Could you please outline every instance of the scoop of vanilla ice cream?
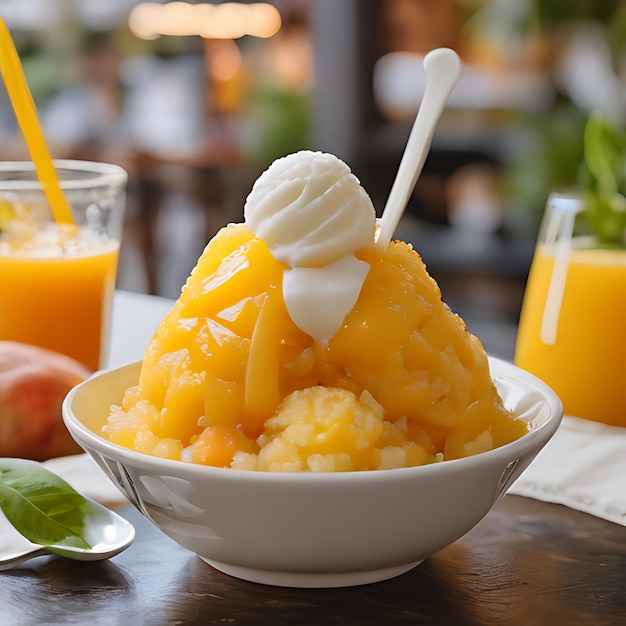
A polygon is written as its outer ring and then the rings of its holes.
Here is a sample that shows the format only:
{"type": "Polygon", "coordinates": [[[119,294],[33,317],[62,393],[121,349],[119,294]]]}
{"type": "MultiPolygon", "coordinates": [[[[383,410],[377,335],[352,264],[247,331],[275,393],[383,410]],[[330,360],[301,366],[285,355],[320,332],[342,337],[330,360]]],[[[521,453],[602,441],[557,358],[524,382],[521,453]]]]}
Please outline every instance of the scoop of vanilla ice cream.
{"type": "Polygon", "coordinates": [[[375,210],[369,197],[347,165],[333,155],[319,152],[301,151],[276,160],[256,181],[246,201],[244,212],[247,227],[267,244],[274,257],[288,266],[283,273],[283,295],[288,314],[298,327],[325,346],[341,326],[345,317],[354,306],[370,268],[367,263],[356,258],[356,251],[374,243],[376,226],[375,210]]]}
{"type": "Polygon", "coordinates": [[[334,155],[320,152],[301,151],[276,160],[256,181],[246,201],[244,208],[245,224],[268,245],[274,257],[292,267],[323,267],[374,242],[376,223],[375,209],[369,197],[347,165],[334,155]]]}

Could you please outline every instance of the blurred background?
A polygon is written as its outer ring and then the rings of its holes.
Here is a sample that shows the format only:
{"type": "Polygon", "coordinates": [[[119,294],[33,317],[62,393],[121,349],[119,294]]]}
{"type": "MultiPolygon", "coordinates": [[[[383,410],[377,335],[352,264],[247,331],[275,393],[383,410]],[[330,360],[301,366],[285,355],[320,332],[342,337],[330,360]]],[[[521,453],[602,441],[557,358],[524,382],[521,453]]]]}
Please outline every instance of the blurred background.
{"type": "MultiPolygon", "coordinates": [[[[333,153],[348,163],[381,213],[423,94],[423,55],[442,45],[457,50],[464,63],[464,73],[439,124],[429,157],[396,235],[414,244],[442,288],[444,300],[475,329],[484,324],[516,325],[539,222],[549,190],[575,185],[582,154],[582,129],[590,111],[600,110],[620,125],[626,116],[626,0],[278,0],[270,2],[140,2],[136,0],[0,0],[0,12],[13,34],[53,157],[111,161],[126,167],[130,175],[126,223],[118,288],[175,298],[206,243],[221,226],[243,218],[243,204],[254,180],[276,158],[305,147],[333,153]]],[[[29,158],[4,89],[0,86],[0,159],[29,158]]]]}

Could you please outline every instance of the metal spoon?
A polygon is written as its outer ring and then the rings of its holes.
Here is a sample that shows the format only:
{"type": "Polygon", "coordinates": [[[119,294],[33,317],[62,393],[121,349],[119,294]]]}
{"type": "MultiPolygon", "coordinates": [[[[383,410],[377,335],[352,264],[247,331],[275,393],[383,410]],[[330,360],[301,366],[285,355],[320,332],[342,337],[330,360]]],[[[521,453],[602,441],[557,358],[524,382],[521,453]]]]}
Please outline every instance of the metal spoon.
{"type": "Polygon", "coordinates": [[[0,510],[0,571],[7,570],[33,558],[49,554],[53,554],[76,560],[87,561],[104,560],[116,555],[126,549],[133,542],[135,535],[134,527],[126,520],[117,514],[96,502],[87,498],[90,506],[85,515],[85,539],[92,547],[88,549],[59,545],[42,546],[31,542],[20,534],[8,521],[0,510]]]}

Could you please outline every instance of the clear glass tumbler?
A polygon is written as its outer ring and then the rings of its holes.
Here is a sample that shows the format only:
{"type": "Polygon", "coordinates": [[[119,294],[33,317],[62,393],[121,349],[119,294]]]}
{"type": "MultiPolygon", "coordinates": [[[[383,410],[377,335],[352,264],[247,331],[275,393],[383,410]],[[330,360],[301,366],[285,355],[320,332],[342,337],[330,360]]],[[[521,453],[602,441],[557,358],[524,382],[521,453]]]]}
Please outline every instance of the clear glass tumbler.
{"type": "Polygon", "coordinates": [[[592,235],[578,235],[578,230],[585,220],[585,203],[583,198],[574,194],[552,193],[548,200],[526,288],[520,319],[514,363],[539,377],[552,387],[562,400],[566,414],[608,424],[626,427],[626,249],[601,246],[592,235]]]}
{"type": "Polygon", "coordinates": [[[54,162],[61,187],[71,209],[75,224],[56,224],[32,162],[0,162],[0,339],[32,344],[65,354],[83,363],[93,370],[106,367],[109,355],[112,309],[124,215],[127,174],[121,167],[111,164],[68,160],[54,162]]]}

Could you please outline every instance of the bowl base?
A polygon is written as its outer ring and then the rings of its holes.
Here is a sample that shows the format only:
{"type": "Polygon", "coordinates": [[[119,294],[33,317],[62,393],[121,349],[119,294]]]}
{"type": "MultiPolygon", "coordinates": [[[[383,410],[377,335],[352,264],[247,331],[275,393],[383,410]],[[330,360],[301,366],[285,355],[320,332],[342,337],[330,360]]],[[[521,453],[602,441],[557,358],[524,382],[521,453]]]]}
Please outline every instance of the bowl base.
{"type": "Polygon", "coordinates": [[[412,563],[381,569],[352,572],[288,572],[263,570],[238,566],[199,557],[204,561],[217,570],[233,577],[246,581],[273,586],[297,588],[336,588],[363,585],[384,581],[396,577],[409,571],[421,563],[421,560],[412,563]]]}

